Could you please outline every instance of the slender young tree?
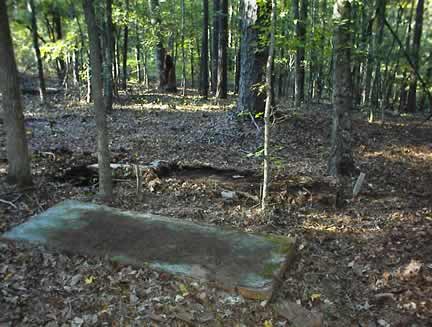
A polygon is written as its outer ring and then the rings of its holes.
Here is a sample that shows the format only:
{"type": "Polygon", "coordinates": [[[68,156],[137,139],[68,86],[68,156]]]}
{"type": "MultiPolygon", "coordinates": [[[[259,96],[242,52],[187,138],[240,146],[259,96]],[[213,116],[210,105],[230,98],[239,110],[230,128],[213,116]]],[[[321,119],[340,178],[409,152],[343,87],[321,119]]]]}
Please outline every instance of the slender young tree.
{"type": "MultiPolygon", "coordinates": [[[[122,89],[126,90],[127,86],[127,82],[128,76],[127,67],[128,47],[128,42],[129,30],[128,23],[125,24],[123,31],[123,47],[122,60],[123,58],[122,67],[122,89]]],[[[129,11],[129,0],[125,0],[125,5],[126,15],[128,15],[129,11]]]]}
{"type": "Polygon", "coordinates": [[[271,133],[270,128],[270,120],[271,108],[273,100],[273,81],[272,74],[275,43],[276,6],[276,0],[271,0],[271,8],[270,31],[270,38],[269,51],[266,66],[266,74],[265,78],[266,88],[266,99],[264,115],[264,145],[263,182],[263,186],[261,204],[262,211],[265,212],[267,204],[268,188],[269,188],[271,172],[270,149],[270,137],[271,133]]]}
{"type": "Polygon", "coordinates": [[[296,51],[296,61],[295,68],[296,66],[295,77],[295,106],[298,107],[302,104],[304,100],[305,72],[305,61],[306,31],[306,27],[308,4],[308,0],[301,0],[299,8],[299,0],[293,0],[293,6],[294,16],[297,20],[296,25],[296,34],[298,45],[296,51]]]}
{"type": "Polygon", "coordinates": [[[30,166],[30,162],[24,124],[24,120],[20,89],[16,64],[10,30],[6,4],[6,0],[0,0],[0,91],[3,99],[4,117],[7,139],[7,145],[6,145],[8,161],[8,182],[13,183],[17,183],[20,187],[31,185],[32,181],[30,166]]]}
{"type": "Polygon", "coordinates": [[[185,41],[185,1],[181,0],[181,44],[182,64],[182,95],[184,96],[186,92],[186,72],[185,41]]]}
{"type": "Polygon", "coordinates": [[[212,41],[212,56],[211,67],[212,65],[211,74],[211,91],[216,94],[217,84],[218,68],[219,46],[219,26],[220,4],[220,0],[213,0],[213,18],[212,41]]]}
{"type": "Polygon", "coordinates": [[[348,178],[353,172],[354,168],[354,164],[352,152],[351,119],[351,114],[353,103],[352,95],[351,56],[352,41],[351,18],[351,5],[350,0],[336,0],[334,7],[333,17],[334,25],[334,56],[333,79],[333,94],[332,98],[333,106],[333,121],[331,137],[331,147],[328,165],[328,173],[338,179],[338,188],[337,205],[345,197],[344,191],[348,184],[348,178]]]}
{"type": "Polygon", "coordinates": [[[252,0],[245,0],[242,16],[242,33],[241,52],[240,56],[241,60],[240,76],[239,95],[237,105],[237,112],[247,111],[253,114],[261,112],[264,112],[266,95],[260,86],[264,84],[265,80],[265,70],[268,54],[268,30],[270,22],[271,12],[271,0],[262,1],[252,0]]]}
{"type": "Polygon", "coordinates": [[[201,56],[200,65],[200,86],[199,91],[201,96],[206,97],[208,96],[209,87],[208,60],[208,36],[209,14],[209,7],[208,0],[203,0],[203,15],[202,38],[201,56]]]}
{"type": "MultiPolygon", "coordinates": [[[[424,0],[418,0],[416,11],[415,23],[413,39],[412,44],[412,54],[411,58],[413,65],[414,63],[413,71],[416,70],[418,71],[420,66],[420,60],[419,53],[421,42],[421,38],[423,26],[424,4],[424,0]]],[[[415,72],[411,72],[411,81],[409,89],[408,98],[407,110],[410,112],[415,112],[416,108],[417,100],[416,102],[417,77],[415,72]]]]}
{"type": "Polygon", "coordinates": [[[31,25],[31,29],[33,48],[35,55],[37,65],[39,82],[39,88],[40,98],[41,102],[45,102],[46,98],[46,90],[44,72],[43,64],[40,49],[39,47],[38,32],[36,16],[36,11],[35,7],[34,0],[28,0],[27,4],[27,8],[30,15],[31,25]]]}
{"type": "MultiPolygon", "coordinates": [[[[60,9],[58,4],[56,2],[52,8],[51,7],[51,12],[54,28],[53,27],[55,36],[54,41],[58,41],[63,39],[63,37],[62,18],[60,9]]],[[[56,60],[57,67],[57,72],[59,79],[63,81],[68,76],[65,76],[66,72],[66,68],[67,62],[66,64],[65,60],[61,57],[56,60]]]]}
{"type": "Polygon", "coordinates": [[[88,31],[90,51],[91,77],[92,85],[92,89],[95,111],[97,138],[97,148],[99,172],[99,192],[101,197],[106,200],[112,199],[112,177],[110,164],[109,137],[103,96],[102,91],[102,71],[101,54],[99,33],[94,12],[93,0],[83,0],[84,13],[88,31]]]}
{"type": "Polygon", "coordinates": [[[376,14],[377,26],[376,31],[374,34],[374,50],[375,72],[373,81],[372,86],[371,106],[369,114],[369,120],[371,123],[374,119],[375,113],[379,108],[380,104],[381,90],[382,86],[381,75],[381,67],[382,61],[381,59],[383,51],[382,46],[384,38],[384,24],[385,16],[386,0],[376,0],[376,14]]]}
{"type": "Polygon", "coordinates": [[[227,99],[227,80],[228,76],[227,61],[228,35],[228,0],[221,0],[220,3],[219,28],[219,43],[217,81],[216,97],[219,99],[227,99]]]}

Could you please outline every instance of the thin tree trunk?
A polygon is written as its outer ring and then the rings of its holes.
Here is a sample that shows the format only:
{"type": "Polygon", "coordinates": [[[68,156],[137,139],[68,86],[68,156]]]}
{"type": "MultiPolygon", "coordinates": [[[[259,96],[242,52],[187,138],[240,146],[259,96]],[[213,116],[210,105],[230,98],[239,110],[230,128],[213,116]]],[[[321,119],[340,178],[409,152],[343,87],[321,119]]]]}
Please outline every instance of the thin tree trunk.
{"type": "Polygon", "coordinates": [[[11,183],[17,183],[21,188],[32,184],[32,179],[30,165],[30,158],[27,143],[24,122],[23,109],[17,70],[6,5],[6,0],[0,0],[0,92],[2,95],[2,99],[4,111],[4,119],[7,139],[6,146],[8,162],[8,176],[7,181],[11,183]]]}
{"type": "Polygon", "coordinates": [[[35,9],[34,0],[28,0],[27,7],[30,14],[31,20],[31,27],[33,47],[37,64],[39,82],[39,86],[40,98],[41,102],[45,102],[46,98],[46,88],[45,84],[43,64],[40,51],[38,39],[38,34],[36,17],[36,13],[35,9]]]}
{"type": "MultiPolygon", "coordinates": [[[[59,10],[59,9],[55,4],[52,10],[53,22],[53,23],[56,36],[55,39],[57,41],[63,39],[62,25],[61,16],[59,10]]],[[[65,60],[63,58],[59,58],[55,61],[57,61],[57,66],[58,76],[61,81],[65,78],[66,64],[65,60]]]]}
{"type": "Polygon", "coordinates": [[[240,82],[241,70],[241,47],[242,43],[241,40],[240,40],[236,55],[235,64],[235,78],[234,93],[237,94],[239,93],[240,82]]]}
{"type": "Polygon", "coordinates": [[[86,73],[87,85],[86,102],[89,103],[93,102],[92,101],[92,91],[91,72],[91,68],[90,59],[90,55],[88,55],[88,60],[86,73]]]}
{"type": "Polygon", "coordinates": [[[219,45],[219,34],[220,26],[219,28],[220,5],[220,0],[213,0],[213,29],[212,33],[213,37],[212,38],[212,63],[211,86],[211,90],[215,95],[217,87],[218,69],[219,45]]]}
{"type": "Polygon", "coordinates": [[[377,33],[374,37],[374,41],[375,45],[374,47],[375,67],[375,75],[373,80],[372,89],[371,105],[369,117],[369,122],[372,122],[374,119],[375,113],[380,106],[381,88],[382,88],[381,77],[381,67],[382,45],[384,37],[384,26],[385,14],[386,0],[377,0],[376,7],[377,5],[376,12],[377,21],[379,29],[377,33]]]}
{"type": "MultiPolygon", "coordinates": [[[[399,110],[400,112],[408,110],[407,109],[407,91],[408,85],[406,81],[407,76],[407,72],[404,68],[402,82],[400,88],[399,106],[399,110]]],[[[411,0],[411,9],[408,20],[407,25],[406,37],[405,42],[405,48],[404,50],[402,46],[400,50],[402,53],[405,49],[409,50],[411,42],[412,21],[414,13],[415,4],[414,0],[411,0]]]]}
{"type": "Polygon", "coordinates": [[[208,36],[209,14],[209,7],[208,0],[203,0],[203,16],[202,37],[202,41],[200,61],[200,83],[199,92],[201,96],[207,98],[209,89],[209,83],[208,52],[208,36]]]}
{"type": "Polygon", "coordinates": [[[149,78],[148,74],[147,57],[147,52],[145,48],[143,52],[144,66],[144,84],[146,89],[150,88],[149,87],[149,78]]]}
{"type": "Polygon", "coordinates": [[[74,85],[79,87],[80,79],[79,75],[79,71],[80,63],[78,57],[78,51],[73,51],[72,57],[73,65],[73,81],[74,85]]]}
{"type": "Polygon", "coordinates": [[[299,9],[299,0],[294,0],[293,5],[294,15],[298,17],[296,25],[296,34],[297,40],[299,44],[296,51],[296,68],[295,91],[295,106],[298,107],[304,102],[304,96],[305,74],[305,53],[306,31],[306,27],[308,0],[301,0],[299,9]]]}
{"type": "Polygon", "coordinates": [[[419,50],[420,52],[422,30],[423,26],[424,2],[424,0],[418,0],[416,11],[415,25],[414,30],[413,40],[411,48],[412,52],[411,59],[414,66],[412,70],[411,77],[411,81],[409,89],[408,97],[407,110],[410,112],[416,112],[416,102],[417,77],[414,71],[419,71],[420,63],[419,50]]]}
{"type": "Polygon", "coordinates": [[[90,50],[90,58],[92,69],[91,79],[93,85],[92,89],[94,100],[97,138],[97,148],[99,172],[99,192],[101,197],[106,200],[112,200],[112,177],[110,163],[110,155],[108,137],[108,130],[104,103],[102,91],[103,86],[101,76],[102,72],[101,53],[99,35],[92,0],[83,0],[84,12],[88,30],[90,50]]]}
{"type": "Polygon", "coordinates": [[[227,58],[228,36],[228,0],[221,0],[220,5],[219,28],[219,44],[217,76],[218,77],[217,82],[216,97],[219,99],[227,99],[227,58]]]}
{"type": "Polygon", "coordinates": [[[276,10],[276,0],[272,0],[271,3],[272,7],[270,25],[270,41],[269,50],[266,67],[266,101],[264,115],[264,143],[263,182],[263,186],[261,204],[262,211],[265,212],[267,204],[268,191],[271,175],[270,140],[271,131],[270,128],[270,119],[273,91],[272,71],[275,42],[275,32],[276,10]]]}
{"type": "MultiPolygon", "coordinates": [[[[128,74],[127,67],[128,47],[128,36],[129,34],[128,23],[124,26],[123,35],[124,33],[123,44],[123,55],[122,57],[123,61],[122,66],[123,70],[122,83],[122,89],[125,90],[127,89],[127,84],[128,74]]],[[[128,15],[129,9],[129,0],[126,0],[125,4],[126,6],[126,15],[128,15]]]]}
{"type": "Polygon", "coordinates": [[[182,60],[182,95],[184,96],[186,92],[186,71],[185,50],[185,1],[181,0],[181,40],[182,60]]]}
{"type": "Polygon", "coordinates": [[[190,49],[190,63],[191,81],[191,88],[194,88],[195,86],[195,77],[194,60],[194,50],[192,46],[190,49]]]}

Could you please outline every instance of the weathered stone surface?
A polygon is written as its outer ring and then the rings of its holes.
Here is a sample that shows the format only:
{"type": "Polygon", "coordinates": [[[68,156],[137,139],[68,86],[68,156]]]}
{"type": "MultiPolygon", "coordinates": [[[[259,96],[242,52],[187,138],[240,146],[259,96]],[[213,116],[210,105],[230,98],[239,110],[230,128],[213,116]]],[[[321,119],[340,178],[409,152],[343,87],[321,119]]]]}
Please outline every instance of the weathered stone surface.
{"type": "Polygon", "coordinates": [[[293,242],[290,238],[260,236],[208,225],[197,224],[192,222],[145,213],[138,213],[120,210],[90,203],[84,203],[76,201],[65,201],[4,234],[4,238],[42,243],[48,246],[77,253],[101,256],[108,256],[114,260],[137,265],[147,264],[152,268],[205,280],[215,281],[220,286],[229,289],[241,289],[242,296],[261,294],[258,298],[265,297],[272,285],[272,275],[280,268],[288,254],[294,251],[293,242]]]}
{"type": "Polygon", "coordinates": [[[294,302],[288,301],[281,301],[273,305],[273,306],[277,314],[285,318],[289,321],[292,326],[297,327],[321,327],[323,323],[323,319],[322,314],[310,311],[306,309],[300,305],[294,302]]]}

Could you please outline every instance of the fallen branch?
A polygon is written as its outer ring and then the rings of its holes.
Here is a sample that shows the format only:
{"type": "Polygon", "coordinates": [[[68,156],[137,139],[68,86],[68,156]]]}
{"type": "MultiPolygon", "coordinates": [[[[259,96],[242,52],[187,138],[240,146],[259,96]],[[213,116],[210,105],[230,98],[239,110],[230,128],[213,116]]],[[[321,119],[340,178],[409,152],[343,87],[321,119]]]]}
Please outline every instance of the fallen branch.
{"type": "Polygon", "coordinates": [[[14,207],[12,208],[18,209],[18,208],[15,204],[11,202],[6,200],[0,199],[0,202],[8,205],[14,207]]]}
{"type": "Polygon", "coordinates": [[[259,203],[260,201],[259,197],[246,192],[240,191],[234,191],[239,195],[252,200],[259,203]]]}
{"type": "Polygon", "coordinates": [[[35,189],[35,186],[30,186],[32,187],[28,187],[16,190],[3,193],[0,194],[0,196],[4,196],[13,194],[17,193],[21,193],[26,191],[35,189]]]}

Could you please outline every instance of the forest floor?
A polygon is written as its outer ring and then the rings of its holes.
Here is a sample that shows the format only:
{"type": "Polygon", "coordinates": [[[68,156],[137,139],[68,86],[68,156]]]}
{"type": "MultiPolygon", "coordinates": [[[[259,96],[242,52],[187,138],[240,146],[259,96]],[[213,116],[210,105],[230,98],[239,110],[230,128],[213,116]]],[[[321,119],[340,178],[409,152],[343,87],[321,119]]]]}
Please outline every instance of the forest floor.
{"type": "MultiPolygon", "coordinates": [[[[259,195],[261,179],[261,159],[253,155],[261,141],[261,136],[249,119],[231,119],[228,113],[234,107],[234,98],[218,103],[211,99],[203,100],[190,91],[185,97],[134,89],[119,97],[109,118],[113,163],[144,164],[157,160],[169,161],[171,169],[159,174],[146,173],[141,197],[137,196],[135,176],[131,170],[116,170],[113,207],[142,211],[255,232],[295,236],[298,242],[298,258],[286,275],[278,294],[279,300],[287,299],[323,316],[323,326],[432,326],[432,122],[417,125],[423,118],[410,116],[390,117],[384,124],[368,122],[361,113],[355,114],[353,125],[355,161],[360,171],[366,173],[366,182],[356,200],[349,200],[343,209],[334,209],[334,183],[326,174],[331,118],[330,105],[315,105],[298,112],[282,105],[272,132],[272,147],[275,158],[270,198],[271,213],[263,217],[253,197],[259,195]],[[238,192],[239,197],[228,200],[220,195],[227,190],[238,192]]],[[[213,287],[205,282],[193,281],[144,268],[120,265],[107,259],[75,255],[0,239],[0,326],[293,326],[263,302],[249,300],[213,287]]],[[[35,186],[25,192],[20,192],[5,183],[6,161],[4,124],[0,124],[0,234],[65,199],[93,200],[97,190],[97,176],[84,167],[97,162],[95,154],[95,125],[91,106],[75,100],[73,96],[52,95],[48,105],[41,106],[35,97],[25,97],[26,125],[32,151],[32,164],[35,186]]]]}

